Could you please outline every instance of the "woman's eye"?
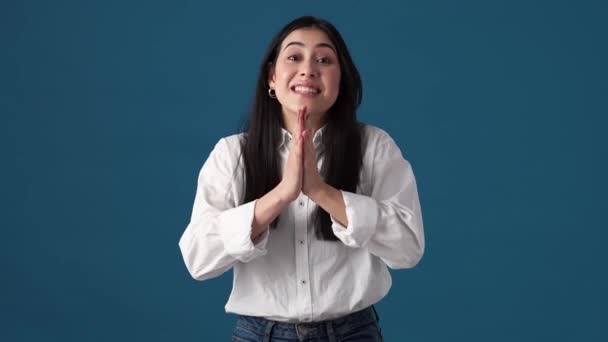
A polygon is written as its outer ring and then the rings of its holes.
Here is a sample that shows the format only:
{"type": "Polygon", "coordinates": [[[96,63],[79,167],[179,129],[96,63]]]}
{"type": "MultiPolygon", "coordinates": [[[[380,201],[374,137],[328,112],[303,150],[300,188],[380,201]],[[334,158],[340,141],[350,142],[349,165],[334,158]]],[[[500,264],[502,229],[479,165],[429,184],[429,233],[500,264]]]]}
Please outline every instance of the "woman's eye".
{"type": "Polygon", "coordinates": [[[330,59],[326,57],[321,57],[323,58],[319,58],[318,57],[317,62],[324,64],[326,64],[330,63],[330,59]]]}
{"type": "Polygon", "coordinates": [[[293,56],[289,56],[287,59],[291,61],[296,61],[298,59],[296,55],[291,55],[293,56]]]}

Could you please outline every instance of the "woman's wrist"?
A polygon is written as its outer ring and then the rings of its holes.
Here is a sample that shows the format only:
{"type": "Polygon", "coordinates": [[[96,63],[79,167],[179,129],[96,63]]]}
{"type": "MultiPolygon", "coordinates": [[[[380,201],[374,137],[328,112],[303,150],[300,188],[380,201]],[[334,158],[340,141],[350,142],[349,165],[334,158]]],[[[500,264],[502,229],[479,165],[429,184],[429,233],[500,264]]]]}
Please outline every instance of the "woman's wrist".
{"type": "Polygon", "coordinates": [[[269,192],[268,195],[272,196],[275,200],[276,205],[280,206],[281,210],[294,200],[294,199],[290,198],[290,196],[286,190],[285,192],[285,185],[282,180],[278,185],[269,192]]]}
{"type": "Polygon", "coordinates": [[[320,207],[330,214],[330,215],[344,226],[348,226],[348,221],[346,213],[346,209],[344,199],[341,191],[322,181],[322,184],[307,196],[320,207]]]}
{"type": "Polygon", "coordinates": [[[333,190],[337,190],[328,184],[323,181],[318,184],[319,185],[309,191],[306,195],[314,202],[320,206],[332,191],[333,190]]]}
{"type": "Polygon", "coordinates": [[[277,199],[282,208],[286,207],[290,203],[294,201],[298,197],[299,193],[292,194],[288,189],[288,185],[281,181],[276,187],[268,193],[272,193],[272,196],[276,196],[277,199]]]}
{"type": "Polygon", "coordinates": [[[280,184],[279,185],[258,199],[257,198],[254,213],[254,220],[252,226],[252,240],[254,240],[264,232],[268,226],[281,212],[289,202],[286,202],[282,194],[280,184]]]}

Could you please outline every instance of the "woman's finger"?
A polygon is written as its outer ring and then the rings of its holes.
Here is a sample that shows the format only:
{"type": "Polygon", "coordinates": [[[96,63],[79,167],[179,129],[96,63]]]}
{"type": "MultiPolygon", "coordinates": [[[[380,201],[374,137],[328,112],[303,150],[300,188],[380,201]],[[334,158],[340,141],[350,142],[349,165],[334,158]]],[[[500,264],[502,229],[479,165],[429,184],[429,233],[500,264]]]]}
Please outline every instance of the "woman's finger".
{"type": "MultiPolygon", "coordinates": [[[[310,124],[309,117],[310,117],[310,113],[306,111],[304,112],[303,123],[303,130],[307,130],[309,128],[310,124]]],[[[310,134],[310,132],[307,133],[309,138],[312,138],[310,134]]]]}
{"type": "Polygon", "coordinates": [[[298,150],[301,152],[302,156],[302,161],[306,160],[305,159],[306,142],[308,137],[308,134],[306,130],[305,129],[301,131],[300,136],[300,145],[298,146],[299,148],[298,150]]]}
{"type": "Polygon", "coordinates": [[[306,154],[306,158],[312,158],[314,159],[315,154],[314,150],[314,146],[312,141],[313,135],[312,137],[312,132],[310,129],[306,129],[308,130],[305,130],[307,139],[304,142],[304,146],[303,150],[304,150],[306,154]]]}
{"type": "Polygon", "coordinates": [[[307,112],[307,108],[304,106],[298,110],[298,126],[297,128],[298,134],[302,132],[302,131],[306,129],[306,122],[307,112]]]}
{"type": "Polygon", "coordinates": [[[293,132],[296,140],[297,142],[300,138],[301,126],[302,119],[301,121],[302,114],[303,115],[301,110],[298,110],[297,117],[296,128],[296,132],[293,132]]]}

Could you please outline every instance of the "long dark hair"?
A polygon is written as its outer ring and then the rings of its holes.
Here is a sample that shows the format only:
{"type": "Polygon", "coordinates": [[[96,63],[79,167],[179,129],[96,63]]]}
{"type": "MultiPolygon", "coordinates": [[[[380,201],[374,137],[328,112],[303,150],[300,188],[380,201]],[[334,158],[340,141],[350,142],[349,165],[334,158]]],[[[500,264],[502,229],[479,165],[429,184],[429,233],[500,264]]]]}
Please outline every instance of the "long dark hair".
{"type": "MultiPolygon", "coordinates": [[[[296,19],[285,26],[272,40],[262,60],[249,119],[244,128],[245,136],[242,145],[245,179],[244,203],[260,198],[279,184],[281,177],[278,146],[281,140],[282,112],[280,103],[268,95],[268,75],[276,61],[282,41],[294,30],[302,28],[316,28],[322,30],[328,37],[337,50],[341,74],[338,98],[326,114],[326,122],[322,137],[324,161],[320,172],[326,183],[338,189],[356,193],[362,161],[362,125],[357,121],[356,111],[362,100],[362,85],[360,76],[351,58],[344,40],[334,26],[325,20],[309,16],[305,16],[296,19]]],[[[331,229],[331,220],[329,214],[318,206],[314,214],[315,234],[321,240],[338,240],[331,229]]],[[[270,225],[275,229],[279,217],[270,225]]]]}

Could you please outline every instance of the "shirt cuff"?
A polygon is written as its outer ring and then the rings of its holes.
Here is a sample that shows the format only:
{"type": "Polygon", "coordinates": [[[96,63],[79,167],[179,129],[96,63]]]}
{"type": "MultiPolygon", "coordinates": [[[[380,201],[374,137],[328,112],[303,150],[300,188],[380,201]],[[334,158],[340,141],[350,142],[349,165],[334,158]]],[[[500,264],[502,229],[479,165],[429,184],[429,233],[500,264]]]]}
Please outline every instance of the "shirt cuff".
{"type": "Polygon", "coordinates": [[[345,191],[341,191],[345,205],[348,223],[348,227],[345,227],[332,217],[330,216],[332,223],[332,229],[335,235],[346,245],[350,247],[356,248],[365,246],[375,232],[378,219],[378,204],[373,198],[345,191]]]}
{"type": "Polygon", "coordinates": [[[261,236],[257,238],[255,245],[251,240],[252,225],[255,205],[255,201],[253,201],[221,213],[219,228],[219,234],[227,253],[242,262],[248,262],[257,257],[267,253],[266,247],[269,235],[269,228],[261,236]]]}

